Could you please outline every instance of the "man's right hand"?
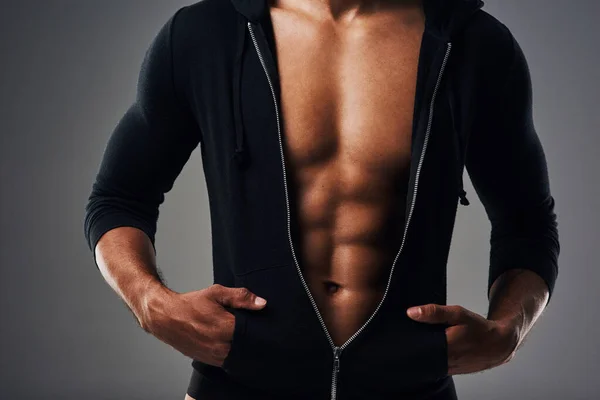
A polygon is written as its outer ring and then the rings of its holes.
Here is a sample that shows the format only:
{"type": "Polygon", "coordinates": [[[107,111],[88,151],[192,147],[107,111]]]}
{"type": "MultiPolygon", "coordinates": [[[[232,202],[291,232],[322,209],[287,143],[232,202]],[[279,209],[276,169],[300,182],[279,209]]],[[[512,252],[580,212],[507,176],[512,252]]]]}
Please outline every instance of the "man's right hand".
{"type": "Polygon", "coordinates": [[[216,284],[205,289],[184,293],[177,293],[161,285],[149,294],[144,313],[140,320],[143,329],[188,357],[220,368],[229,351],[234,330],[235,316],[223,307],[259,310],[265,307],[266,301],[262,305],[255,302],[260,298],[245,288],[231,288],[216,284]]]}

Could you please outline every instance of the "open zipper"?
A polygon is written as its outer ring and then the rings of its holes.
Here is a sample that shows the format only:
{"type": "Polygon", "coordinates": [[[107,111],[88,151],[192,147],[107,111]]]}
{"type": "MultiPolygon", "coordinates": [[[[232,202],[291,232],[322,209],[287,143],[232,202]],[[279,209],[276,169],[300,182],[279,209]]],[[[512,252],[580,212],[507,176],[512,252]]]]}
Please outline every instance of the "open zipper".
{"type": "Polygon", "coordinates": [[[287,216],[288,237],[291,250],[299,277],[320,322],[323,329],[332,348],[334,358],[332,375],[331,396],[331,400],[336,400],[338,376],[340,369],[340,357],[341,353],[365,328],[374,317],[383,303],[388,293],[394,268],[404,246],[409,224],[414,210],[420,174],[431,130],[435,100],[447,61],[450,54],[452,44],[448,41],[444,58],[438,76],[429,107],[429,114],[423,148],[421,152],[417,168],[413,196],[406,223],[400,248],[394,260],[389,276],[385,291],[377,307],[369,318],[345,343],[340,346],[335,345],[320,312],[316,303],[304,278],[298,261],[294,249],[291,232],[291,217],[285,166],[284,150],[281,133],[279,110],[277,99],[272,81],[262,54],[254,33],[254,29],[251,22],[246,22],[256,51],[267,78],[271,91],[274,103],[276,116],[280,151],[282,164],[287,216]]]}

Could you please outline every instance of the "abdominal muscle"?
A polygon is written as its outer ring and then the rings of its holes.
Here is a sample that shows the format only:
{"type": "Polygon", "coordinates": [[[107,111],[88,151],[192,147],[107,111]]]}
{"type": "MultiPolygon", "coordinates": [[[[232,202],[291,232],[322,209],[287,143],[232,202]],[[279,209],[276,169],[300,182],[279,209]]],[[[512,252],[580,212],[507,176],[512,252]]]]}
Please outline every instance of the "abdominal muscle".
{"type": "Polygon", "coordinates": [[[383,296],[395,257],[400,247],[403,232],[406,189],[406,169],[393,180],[382,178],[378,174],[354,169],[340,160],[336,160],[310,172],[297,172],[296,176],[302,175],[306,183],[293,185],[292,192],[296,192],[298,206],[293,210],[295,224],[294,235],[294,246],[302,272],[335,345],[340,346],[360,328],[372,313],[383,296]]]}

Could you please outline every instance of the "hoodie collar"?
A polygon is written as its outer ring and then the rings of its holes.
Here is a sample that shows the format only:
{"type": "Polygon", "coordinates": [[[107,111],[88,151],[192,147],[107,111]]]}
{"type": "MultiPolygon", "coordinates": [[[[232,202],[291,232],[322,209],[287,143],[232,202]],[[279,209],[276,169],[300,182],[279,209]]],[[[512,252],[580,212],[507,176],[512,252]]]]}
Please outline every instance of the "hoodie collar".
{"type": "Polygon", "coordinates": [[[267,13],[268,7],[268,0],[230,0],[238,12],[246,17],[250,22],[255,23],[259,22],[262,18],[267,13]]]}
{"type": "Polygon", "coordinates": [[[434,33],[442,38],[446,41],[450,41],[453,35],[461,31],[473,14],[483,6],[483,0],[424,0],[423,5],[426,18],[426,29],[434,33]]]}
{"type": "MultiPolygon", "coordinates": [[[[443,38],[450,39],[453,33],[460,31],[468,19],[479,9],[483,6],[483,0],[423,0],[423,5],[427,23],[427,28],[443,38]]],[[[230,0],[237,11],[253,23],[258,23],[261,19],[265,17],[268,11],[268,0],[230,0]]]]}

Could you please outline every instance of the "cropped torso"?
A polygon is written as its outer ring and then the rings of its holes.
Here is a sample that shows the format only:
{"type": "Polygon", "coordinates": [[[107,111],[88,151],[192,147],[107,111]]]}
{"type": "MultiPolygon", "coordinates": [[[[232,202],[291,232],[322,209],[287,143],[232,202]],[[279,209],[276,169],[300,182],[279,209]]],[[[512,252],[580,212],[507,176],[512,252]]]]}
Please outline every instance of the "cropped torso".
{"type": "Polygon", "coordinates": [[[354,17],[349,13],[334,22],[323,14],[288,7],[285,1],[270,8],[275,38],[281,91],[282,129],[288,183],[291,197],[294,247],[302,272],[336,345],[342,345],[371,315],[383,295],[404,231],[406,201],[418,59],[424,27],[424,14],[418,2],[370,11],[364,9],[354,17]]]}

